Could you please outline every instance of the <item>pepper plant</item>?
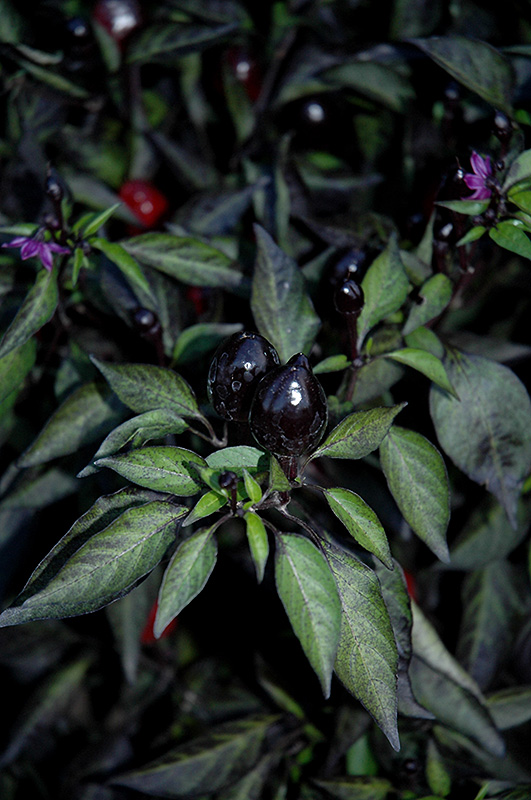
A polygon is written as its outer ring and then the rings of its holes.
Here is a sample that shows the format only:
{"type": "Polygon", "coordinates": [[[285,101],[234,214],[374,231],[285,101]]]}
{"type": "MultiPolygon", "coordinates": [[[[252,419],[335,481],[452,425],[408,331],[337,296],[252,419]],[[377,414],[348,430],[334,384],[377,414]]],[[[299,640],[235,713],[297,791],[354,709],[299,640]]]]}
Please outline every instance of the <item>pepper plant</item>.
{"type": "Polygon", "coordinates": [[[453,8],[447,28],[441,2],[428,22],[419,5],[396,2],[386,22],[341,3],[276,2],[267,13],[233,2],[160,1],[143,10],[137,3],[48,3],[41,19],[61,25],[60,53],[46,48],[40,30],[4,0],[0,15],[6,118],[0,153],[5,169],[0,258],[0,441],[5,467],[0,482],[0,543],[5,559],[0,659],[25,706],[12,720],[0,766],[0,794],[115,799],[139,797],[202,798],[517,798],[531,790],[522,741],[531,724],[528,534],[530,518],[531,402],[527,391],[531,182],[527,98],[528,39],[504,50],[496,39],[499,12],[486,12],[485,35],[463,34],[465,15],[453,8]],[[33,752],[32,744],[41,729],[54,736],[33,752]]]}

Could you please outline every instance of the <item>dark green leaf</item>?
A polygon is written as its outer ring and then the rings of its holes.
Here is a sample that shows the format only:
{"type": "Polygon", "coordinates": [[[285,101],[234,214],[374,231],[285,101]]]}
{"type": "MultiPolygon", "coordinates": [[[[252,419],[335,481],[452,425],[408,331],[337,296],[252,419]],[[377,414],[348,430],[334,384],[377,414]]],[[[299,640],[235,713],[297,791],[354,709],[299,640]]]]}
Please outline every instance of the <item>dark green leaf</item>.
{"type": "Polygon", "coordinates": [[[240,720],[213,727],[207,735],[187,742],[167,752],[157,760],[138,770],[120,775],[112,779],[112,783],[128,787],[152,796],[179,799],[219,791],[245,774],[257,763],[267,730],[276,720],[273,716],[240,720]]]}
{"type": "Polygon", "coordinates": [[[141,364],[126,364],[118,365],[106,363],[92,358],[93,363],[98,367],[113,390],[122,402],[137,413],[160,409],[173,412],[179,416],[202,417],[192,390],[180,376],[171,370],[153,365],[141,364]]]}
{"type": "Polygon", "coordinates": [[[345,61],[338,66],[333,67],[322,74],[325,79],[342,88],[352,89],[380,103],[394,111],[399,112],[404,112],[407,104],[415,95],[410,81],[402,74],[388,65],[373,61],[360,60],[345,61]]]}
{"type": "Polygon", "coordinates": [[[263,496],[261,488],[259,484],[250,474],[245,468],[243,471],[244,485],[247,495],[253,504],[259,503],[263,496]]]}
{"type": "Polygon", "coordinates": [[[415,695],[419,702],[434,714],[439,721],[477,742],[490,753],[495,756],[503,755],[505,747],[504,742],[495,727],[489,714],[483,697],[476,683],[451,655],[445,647],[434,629],[424,616],[418,607],[414,605],[413,646],[414,653],[410,668],[411,681],[415,695]]]}
{"type": "Polygon", "coordinates": [[[35,362],[36,352],[36,343],[35,339],[30,339],[16,348],[11,350],[0,359],[0,403],[21,385],[25,378],[32,368],[35,362]]]}
{"type": "Polygon", "coordinates": [[[398,658],[394,636],[388,612],[382,596],[378,579],[372,570],[348,553],[331,544],[323,543],[324,551],[336,581],[342,608],[340,639],[334,671],[345,686],[364,706],[373,717],[387,737],[395,750],[400,748],[397,726],[397,675],[398,658]]]}
{"type": "Polygon", "coordinates": [[[57,274],[55,269],[50,272],[42,268],[38,273],[36,281],[24,300],[11,324],[5,333],[0,343],[0,358],[2,358],[13,350],[22,345],[46,323],[50,320],[54,313],[57,305],[58,299],[57,274]]]}
{"type": "Polygon", "coordinates": [[[361,284],[364,294],[365,302],[358,321],[357,331],[358,339],[358,349],[360,349],[368,332],[379,322],[400,308],[406,299],[409,289],[409,282],[404,271],[396,238],[392,237],[385,251],[376,258],[369,268],[361,284]]]}
{"type": "Polygon", "coordinates": [[[364,502],[360,496],[347,489],[335,488],[325,490],[325,497],[332,511],[343,523],[355,540],[370,552],[377,556],[389,569],[393,569],[393,563],[389,546],[385,532],[375,512],[364,502]]]}
{"type": "Polygon", "coordinates": [[[259,584],[263,579],[265,568],[269,553],[269,543],[265,527],[259,515],[248,510],[244,517],[246,524],[246,530],[247,538],[251,554],[256,571],[259,584]]]}
{"type": "Polygon", "coordinates": [[[528,503],[520,502],[517,511],[517,527],[513,528],[507,524],[507,519],[504,509],[493,499],[487,497],[470,516],[457,539],[453,543],[450,552],[450,563],[452,569],[465,570],[480,569],[490,563],[506,557],[517,547],[526,535],[531,518],[531,508],[528,503]]]}
{"type": "Polygon", "coordinates": [[[382,467],[390,490],[404,518],[415,532],[442,561],[450,561],[446,540],[446,532],[450,516],[450,495],[448,478],[444,462],[438,450],[421,434],[394,425],[380,445],[380,455],[382,467]]]}
{"type": "MultiPolygon", "coordinates": [[[[82,234],[85,238],[96,234],[99,230],[112,216],[116,210],[122,204],[116,203],[109,208],[99,213],[91,214],[89,218],[86,219],[82,228],[82,234]]],[[[107,241],[106,244],[110,244],[107,241]]]]}
{"type": "Polygon", "coordinates": [[[294,260],[280,249],[268,233],[261,226],[255,225],[255,233],[258,246],[252,286],[251,307],[259,332],[271,342],[278,352],[281,362],[285,362],[294,354],[300,352],[309,352],[319,328],[320,323],[306,289],[303,276],[294,260]]]}
{"type": "Polygon", "coordinates": [[[468,200],[438,201],[437,205],[452,211],[469,216],[478,216],[482,214],[487,210],[490,201],[484,201],[468,200]]]}
{"type": "MultiPolygon", "coordinates": [[[[0,627],[41,619],[62,618],[91,612],[103,607],[127,593],[160,562],[169,546],[174,541],[176,525],[186,512],[184,508],[160,501],[154,501],[136,508],[127,509],[104,529],[96,533],[82,545],[46,580],[50,573],[51,561],[48,570],[41,569],[38,583],[34,573],[23,593],[24,600],[15,599],[14,604],[0,615],[0,627]],[[30,584],[34,586],[35,592],[31,591],[30,584]]],[[[66,552],[63,546],[62,558],[66,552]]]]}
{"type": "Polygon", "coordinates": [[[318,449],[311,454],[310,459],[323,456],[335,458],[342,458],[355,459],[362,458],[377,449],[389,430],[395,417],[404,407],[407,403],[403,403],[387,408],[374,408],[367,411],[354,412],[341,421],[332,431],[318,449]]]}
{"type": "Polygon", "coordinates": [[[462,36],[446,36],[412,40],[417,46],[458,81],[473,91],[497,109],[501,109],[510,115],[514,78],[510,62],[497,50],[487,43],[462,36]]]}
{"type": "Polygon", "coordinates": [[[175,363],[180,364],[188,364],[196,362],[206,354],[215,349],[221,341],[242,329],[242,324],[200,323],[185,329],[179,336],[175,344],[172,356],[175,363]]]}
{"type": "Polygon", "coordinates": [[[492,694],[487,697],[487,705],[490,713],[498,729],[503,730],[509,729],[528,722],[531,720],[531,687],[527,686],[513,686],[498,691],[492,694]]]}
{"type": "Polygon", "coordinates": [[[503,193],[508,192],[511,200],[513,194],[509,190],[520,182],[524,183],[531,179],[531,150],[528,149],[519,154],[511,163],[506,175],[502,188],[503,193]]]}
{"type": "Polygon", "coordinates": [[[167,63],[168,56],[181,56],[186,53],[199,51],[211,45],[233,31],[238,27],[238,22],[232,22],[220,25],[204,25],[185,23],[177,23],[171,24],[167,23],[146,26],[128,49],[127,60],[131,62],[147,63],[151,61],[167,63]]]}
{"type": "Polygon", "coordinates": [[[245,187],[235,191],[219,191],[200,194],[196,197],[192,197],[190,201],[180,208],[176,220],[186,229],[198,235],[216,236],[231,233],[250,204],[254,193],[260,184],[245,187]]]}
{"type": "Polygon", "coordinates": [[[94,465],[98,467],[109,467],[126,479],[143,487],[180,496],[191,496],[197,494],[202,487],[197,472],[191,464],[207,465],[202,457],[187,449],[170,446],[147,446],[124,454],[98,459],[94,465]]]}
{"type": "Polygon", "coordinates": [[[442,360],[445,354],[445,350],[444,346],[436,334],[429,328],[421,326],[405,336],[405,342],[408,347],[424,350],[431,353],[438,358],[442,360]]]}
{"type": "Polygon", "coordinates": [[[339,640],[341,621],[341,607],[333,576],[326,560],[321,552],[306,537],[296,534],[278,533],[276,543],[275,566],[275,575],[277,590],[295,633],[311,665],[319,678],[325,697],[329,697],[331,679],[339,640]]]}
{"type": "Polygon", "coordinates": [[[152,439],[157,439],[168,435],[181,433],[188,427],[185,421],[172,411],[160,408],[143,413],[126,421],[111,431],[102,443],[93,458],[90,465],[86,467],[79,473],[77,477],[85,477],[98,471],[96,467],[92,466],[92,462],[109,455],[113,455],[127,445],[134,447],[140,446],[152,439]]]}
{"type": "Polygon", "coordinates": [[[440,358],[425,350],[409,347],[384,354],[386,358],[390,358],[419,371],[439,386],[450,393],[454,393],[446,372],[445,368],[440,358]]]}
{"type": "Polygon", "coordinates": [[[472,228],[463,236],[458,240],[457,245],[459,247],[474,242],[478,240],[483,236],[487,229],[487,228],[481,225],[479,225],[472,228]]]}
{"type": "Polygon", "coordinates": [[[140,291],[140,296],[144,295],[153,300],[152,290],[150,284],[141,268],[133,256],[123,247],[119,244],[114,242],[110,242],[103,238],[93,238],[90,243],[93,248],[104,253],[106,257],[118,267],[127,279],[133,288],[140,291]]]}
{"type": "Polygon", "coordinates": [[[204,494],[197,502],[183,523],[184,528],[214,513],[224,506],[227,502],[227,497],[218,491],[212,490],[204,494]]]}
{"type": "Polygon", "coordinates": [[[44,471],[37,469],[24,471],[23,475],[2,499],[0,506],[0,510],[13,509],[24,509],[29,510],[43,508],[72,493],[78,491],[79,484],[74,476],[58,468],[51,468],[44,471]]]}
{"type": "Polygon", "coordinates": [[[197,531],[179,545],[165,571],[158,598],[158,608],[153,629],[155,637],[159,637],[172,620],[201,592],[208,580],[217,560],[217,541],[213,534],[215,526],[197,531]]]}
{"type": "Polygon", "coordinates": [[[489,237],[500,246],[525,258],[531,259],[531,241],[524,231],[522,224],[516,225],[509,221],[501,221],[493,228],[489,229],[489,237]]]}
{"type": "Polygon", "coordinates": [[[239,446],[229,447],[218,450],[207,456],[206,461],[209,467],[218,470],[229,470],[233,471],[240,476],[243,476],[243,470],[258,471],[267,470],[269,465],[268,455],[254,447],[243,445],[239,446]]]}
{"type": "Polygon", "coordinates": [[[528,214],[531,214],[531,189],[525,189],[517,191],[518,185],[514,190],[510,191],[508,196],[510,201],[516,205],[522,210],[528,214]]]}
{"type": "Polygon", "coordinates": [[[79,448],[98,439],[123,418],[123,408],[109,390],[94,383],[88,383],[75,390],[61,405],[49,420],[36,439],[20,458],[18,464],[22,467],[29,467],[47,462],[55,458],[77,452],[79,448]]]}
{"type": "Polygon", "coordinates": [[[199,286],[216,287],[244,295],[248,292],[248,280],[235,266],[232,259],[216,248],[198,239],[163,233],[148,233],[123,241],[121,244],[124,249],[142,263],[154,268],[184,283],[199,286]]]}
{"type": "Polygon", "coordinates": [[[203,190],[218,183],[219,179],[218,173],[212,164],[195,151],[176,142],[174,137],[166,136],[163,132],[151,130],[149,134],[149,139],[160,153],[161,158],[180,181],[193,190],[203,190]]]}
{"type": "Polygon", "coordinates": [[[396,363],[389,361],[384,358],[375,358],[362,366],[358,371],[356,381],[353,399],[354,406],[361,405],[369,401],[373,401],[377,398],[384,394],[403,376],[404,372],[403,368],[396,363]]]}
{"type": "Polygon", "coordinates": [[[403,335],[405,336],[420,326],[430,321],[439,315],[447,306],[452,296],[453,290],[453,285],[448,277],[442,273],[438,273],[430,278],[424,283],[419,292],[419,303],[414,305],[409,314],[406,324],[403,329],[403,335]]]}
{"type": "Polygon", "coordinates": [[[508,655],[513,639],[512,635],[517,613],[519,609],[518,596],[514,586],[516,577],[513,569],[507,561],[498,560],[479,570],[474,572],[466,578],[463,587],[463,611],[456,654],[459,660],[482,689],[488,687],[500,666],[508,655]]]}
{"type": "Polygon", "coordinates": [[[430,397],[430,410],[440,444],[457,466],[471,479],[487,486],[505,508],[512,525],[516,526],[516,510],[522,484],[531,467],[531,402],[523,385],[509,368],[484,358],[455,352],[447,358],[446,367],[449,378],[460,400],[432,386],[430,397]]]}
{"type": "Polygon", "coordinates": [[[272,454],[270,458],[269,487],[270,491],[285,492],[291,490],[291,485],[285,473],[276,457],[272,454]]]}

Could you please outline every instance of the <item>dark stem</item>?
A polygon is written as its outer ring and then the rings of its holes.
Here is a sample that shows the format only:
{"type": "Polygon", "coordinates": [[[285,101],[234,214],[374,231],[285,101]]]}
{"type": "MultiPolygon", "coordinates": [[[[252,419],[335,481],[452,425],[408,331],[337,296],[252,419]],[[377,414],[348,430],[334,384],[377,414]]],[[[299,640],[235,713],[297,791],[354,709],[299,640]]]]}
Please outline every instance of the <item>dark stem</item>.
{"type": "MultiPolygon", "coordinates": [[[[278,455],[278,461],[287,478],[290,483],[293,483],[297,477],[299,472],[299,461],[297,456],[278,455]]],[[[281,505],[288,505],[292,494],[288,491],[279,493],[279,496],[281,505]]]]}

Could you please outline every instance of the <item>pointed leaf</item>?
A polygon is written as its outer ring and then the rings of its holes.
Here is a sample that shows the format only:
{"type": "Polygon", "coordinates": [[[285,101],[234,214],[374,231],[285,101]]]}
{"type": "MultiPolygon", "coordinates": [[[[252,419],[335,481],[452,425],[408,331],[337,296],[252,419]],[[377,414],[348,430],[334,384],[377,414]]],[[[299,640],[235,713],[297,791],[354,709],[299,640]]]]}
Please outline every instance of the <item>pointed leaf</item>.
{"type": "Polygon", "coordinates": [[[111,783],[131,788],[153,797],[180,798],[216,793],[249,771],[257,762],[269,727],[279,718],[273,717],[259,717],[239,720],[214,727],[205,735],[186,742],[165,753],[159,758],[140,769],[114,777],[111,783]]]}
{"type": "Polygon", "coordinates": [[[193,24],[189,21],[170,24],[166,19],[163,23],[153,24],[142,29],[141,34],[133,41],[128,49],[128,62],[137,62],[142,63],[162,60],[165,64],[169,58],[188,52],[197,52],[206,47],[210,46],[233,31],[238,27],[238,22],[232,21],[218,25],[193,24]]]}
{"type": "Polygon", "coordinates": [[[375,512],[364,502],[360,496],[347,489],[335,488],[325,490],[325,497],[332,511],[342,522],[356,541],[379,558],[389,569],[393,569],[393,563],[386,534],[375,512]]]}
{"type": "Polygon", "coordinates": [[[178,522],[186,512],[184,508],[160,501],[154,501],[138,507],[127,509],[104,529],[96,533],[76,550],[46,582],[47,571],[41,570],[38,583],[32,578],[36,591],[33,595],[26,589],[22,594],[27,598],[21,603],[16,598],[14,604],[0,615],[0,627],[42,619],[61,618],[83,614],[99,609],[127,593],[160,562],[175,537],[175,532],[178,522]]]}
{"type": "Polygon", "coordinates": [[[141,413],[160,408],[172,411],[179,416],[201,417],[195,396],[192,390],[181,376],[169,369],[152,365],[142,364],[126,364],[116,365],[99,361],[93,357],[92,360],[123,403],[137,413],[141,413]]]}
{"type": "Polygon", "coordinates": [[[397,726],[397,676],[398,656],[393,632],[388,612],[382,596],[378,579],[372,570],[348,553],[331,544],[323,543],[323,548],[336,582],[343,611],[341,619],[341,632],[335,667],[335,672],[348,690],[363,704],[387,737],[395,751],[400,747],[397,726]]]}
{"type": "Polygon", "coordinates": [[[392,407],[382,408],[374,408],[367,411],[354,412],[342,420],[331,432],[324,442],[310,455],[310,459],[325,456],[335,458],[357,459],[362,458],[377,449],[389,430],[397,414],[405,407],[406,402],[392,407]]]}
{"type": "Polygon", "coordinates": [[[364,776],[344,776],[326,780],[315,780],[315,784],[321,788],[326,792],[326,796],[339,800],[387,800],[392,789],[390,781],[382,777],[364,776]]]}
{"type": "Polygon", "coordinates": [[[75,390],[61,405],[48,421],[39,435],[18,461],[20,467],[29,467],[44,463],[58,457],[77,452],[81,447],[98,439],[123,418],[124,409],[107,387],[102,387],[95,383],[88,383],[75,390]]]}
{"type": "Polygon", "coordinates": [[[2,358],[13,350],[22,345],[46,323],[50,320],[55,311],[58,300],[57,273],[55,268],[49,272],[43,268],[38,274],[34,285],[27,295],[10,325],[0,342],[0,358],[2,358]]]}
{"type": "Polygon", "coordinates": [[[516,527],[516,509],[523,481],[531,468],[531,402],[523,385],[511,370],[486,358],[454,352],[447,358],[446,369],[459,400],[432,386],[430,397],[430,410],[440,444],[457,466],[471,479],[486,486],[497,498],[505,509],[512,525],[516,527]]]}
{"type": "Polygon", "coordinates": [[[489,229],[489,237],[500,246],[525,258],[531,259],[531,241],[525,232],[522,226],[517,226],[508,221],[501,221],[493,228],[489,229]]]}
{"type": "Polygon", "coordinates": [[[425,350],[408,347],[385,354],[385,358],[389,358],[418,370],[432,381],[445,390],[455,395],[455,393],[449,379],[442,361],[436,356],[425,350]]]}
{"type": "Polygon", "coordinates": [[[251,307],[258,331],[271,342],[278,352],[281,362],[285,363],[293,354],[300,352],[309,352],[319,328],[320,323],[306,289],[303,275],[294,260],[280,249],[268,233],[261,226],[255,225],[255,232],[258,249],[252,284],[251,307]]]}
{"type": "Polygon", "coordinates": [[[253,504],[259,503],[262,498],[262,491],[260,486],[258,483],[250,474],[245,468],[243,471],[244,483],[245,489],[249,497],[253,504]]]}
{"type": "Polygon", "coordinates": [[[448,562],[449,556],[446,540],[446,533],[450,516],[450,494],[448,478],[444,462],[438,450],[421,434],[394,425],[380,446],[380,455],[382,467],[390,490],[404,518],[414,531],[441,560],[448,562]]]}
{"type": "Polygon", "coordinates": [[[441,273],[438,273],[430,278],[424,283],[419,292],[419,303],[414,305],[409,314],[406,324],[403,329],[403,335],[405,336],[420,326],[439,316],[449,303],[453,293],[453,284],[447,276],[441,273]]]}
{"type": "Polygon", "coordinates": [[[509,194],[509,197],[512,199],[511,187],[515,186],[521,181],[523,185],[531,179],[531,149],[527,149],[520,153],[512,162],[507,173],[502,187],[502,191],[509,194]]]}
{"type": "Polygon", "coordinates": [[[36,352],[36,339],[29,339],[23,344],[16,348],[11,350],[0,359],[0,403],[4,401],[7,397],[21,385],[25,378],[32,368],[35,362],[36,352]]]}
{"type": "Polygon", "coordinates": [[[137,289],[148,297],[153,299],[152,289],[150,284],[139,265],[133,256],[129,253],[119,244],[114,242],[110,242],[103,238],[93,238],[90,243],[91,247],[104,253],[106,257],[116,265],[128,280],[132,287],[137,289]]]}
{"type": "Polygon", "coordinates": [[[291,485],[285,473],[277,459],[274,455],[270,455],[269,482],[269,491],[285,492],[291,490],[291,485]]]}
{"type": "Polygon", "coordinates": [[[264,452],[254,447],[243,445],[228,447],[214,452],[205,459],[209,467],[218,470],[231,470],[240,476],[243,476],[243,470],[246,469],[252,472],[267,470],[268,466],[268,457],[264,452]]]}
{"type": "Polygon", "coordinates": [[[248,280],[235,266],[233,261],[225,253],[198,239],[163,233],[148,233],[120,242],[123,249],[139,261],[186,284],[198,286],[216,287],[244,295],[248,294],[248,280]]]}
{"type": "Polygon", "coordinates": [[[98,459],[94,465],[98,467],[109,467],[126,479],[146,488],[181,496],[192,496],[200,491],[201,485],[197,471],[190,465],[195,464],[205,465],[206,463],[202,457],[189,450],[172,446],[147,446],[127,453],[98,459]]]}
{"type": "Polygon", "coordinates": [[[121,203],[116,203],[109,208],[101,212],[92,214],[87,218],[83,226],[82,233],[83,237],[88,237],[98,232],[101,227],[110,219],[116,210],[120,207],[121,203]]]}
{"type": "Polygon", "coordinates": [[[178,364],[191,364],[216,348],[224,339],[241,330],[243,326],[238,323],[234,324],[212,323],[201,323],[188,327],[179,334],[172,355],[174,362],[178,364]]]}
{"type": "Polygon", "coordinates": [[[158,598],[158,608],[153,629],[155,637],[159,637],[172,620],[202,591],[210,576],[217,560],[217,542],[213,534],[215,526],[197,531],[179,545],[170,562],[164,574],[158,598]]]}
{"type": "Polygon", "coordinates": [[[361,284],[363,290],[365,302],[361,313],[358,319],[357,331],[358,339],[358,349],[360,349],[368,332],[379,322],[400,308],[406,299],[409,289],[409,281],[404,271],[396,238],[392,238],[387,247],[374,261],[369,268],[361,284]]]}
{"type": "Polygon", "coordinates": [[[511,114],[511,98],[513,90],[514,78],[510,62],[497,50],[485,42],[462,36],[445,36],[411,40],[425,53],[457,80],[496,108],[511,114]]]}
{"type": "Polygon", "coordinates": [[[494,721],[499,730],[506,730],[531,721],[531,686],[512,686],[490,694],[487,698],[487,706],[494,721]]]}
{"type": "Polygon", "coordinates": [[[310,540],[297,534],[278,533],[276,542],[275,567],[275,576],[278,593],[295,632],[311,665],[319,678],[325,697],[329,697],[331,680],[339,639],[341,620],[341,609],[337,591],[332,574],[325,558],[310,540]]]}
{"type": "Polygon", "coordinates": [[[184,521],[182,527],[186,527],[214,513],[227,504],[227,496],[217,491],[213,490],[205,493],[199,500],[184,521]]]}
{"type": "Polygon", "coordinates": [[[255,566],[258,583],[262,582],[269,553],[269,543],[266,530],[263,522],[259,515],[253,512],[248,511],[244,516],[246,524],[246,532],[251,555],[255,566]]]}

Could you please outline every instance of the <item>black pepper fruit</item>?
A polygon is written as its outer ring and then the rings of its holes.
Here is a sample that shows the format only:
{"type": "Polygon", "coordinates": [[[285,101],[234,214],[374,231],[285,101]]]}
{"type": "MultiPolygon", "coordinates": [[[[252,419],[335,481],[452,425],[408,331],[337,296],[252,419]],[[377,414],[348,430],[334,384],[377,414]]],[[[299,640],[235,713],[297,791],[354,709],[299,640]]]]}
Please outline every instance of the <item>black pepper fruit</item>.
{"type": "Polygon", "coordinates": [[[279,357],[274,347],[263,337],[255,332],[244,331],[235,334],[219,346],[212,360],[209,371],[207,386],[209,398],[216,412],[223,418],[233,421],[243,421],[247,419],[250,406],[258,383],[268,370],[279,365],[279,357]]]}
{"type": "Polygon", "coordinates": [[[249,417],[251,431],[258,444],[278,456],[299,456],[315,448],[321,439],[327,423],[327,401],[323,388],[313,373],[305,355],[300,353],[293,356],[285,365],[274,368],[261,379],[252,402],[249,417]]]}
{"type": "Polygon", "coordinates": [[[335,292],[334,300],[336,308],[341,314],[349,315],[353,314],[357,316],[361,313],[364,303],[364,295],[361,286],[353,279],[346,279],[335,292]]]}

